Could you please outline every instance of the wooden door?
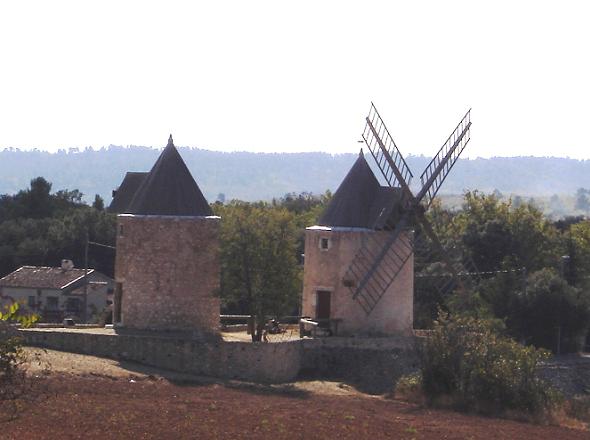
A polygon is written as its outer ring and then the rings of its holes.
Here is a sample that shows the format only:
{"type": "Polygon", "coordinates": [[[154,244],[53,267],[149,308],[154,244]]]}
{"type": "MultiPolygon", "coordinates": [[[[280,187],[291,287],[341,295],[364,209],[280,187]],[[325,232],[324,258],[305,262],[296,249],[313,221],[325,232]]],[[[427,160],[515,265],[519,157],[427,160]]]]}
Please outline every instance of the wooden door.
{"type": "Polygon", "coordinates": [[[123,290],[123,284],[120,282],[116,282],[115,285],[114,295],[113,314],[113,323],[121,323],[122,312],[123,290]]]}
{"type": "Polygon", "coordinates": [[[322,291],[320,290],[316,292],[317,297],[316,310],[316,319],[330,319],[331,295],[331,291],[322,291]]]}

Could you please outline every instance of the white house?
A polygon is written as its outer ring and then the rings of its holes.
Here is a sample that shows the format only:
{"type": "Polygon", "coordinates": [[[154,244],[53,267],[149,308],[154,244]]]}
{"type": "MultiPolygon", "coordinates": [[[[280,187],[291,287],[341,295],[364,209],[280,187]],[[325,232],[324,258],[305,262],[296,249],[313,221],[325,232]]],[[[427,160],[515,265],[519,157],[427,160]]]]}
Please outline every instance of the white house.
{"type": "Polygon", "coordinates": [[[70,260],[64,260],[61,267],[48,267],[24,266],[0,279],[0,301],[3,305],[19,302],[24,310],[39,314],[42,322],[60,322],[65,318],[73,318],[78,322],[90,322],[97,321],[100,314],[106,310],[112,310],[112,296],[114,285],[114,280],[103,274],[92,269],[87,270],[74,267],[70,260]]]}

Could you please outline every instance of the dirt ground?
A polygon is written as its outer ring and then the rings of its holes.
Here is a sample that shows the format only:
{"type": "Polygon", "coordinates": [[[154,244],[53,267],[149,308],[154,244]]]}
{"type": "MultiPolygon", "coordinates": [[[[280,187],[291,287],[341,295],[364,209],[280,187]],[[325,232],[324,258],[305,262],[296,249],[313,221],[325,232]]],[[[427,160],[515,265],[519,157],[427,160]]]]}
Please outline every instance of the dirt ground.
{"type": "Polygon", "coordinates": [[[259,439],[263,438],[286,439],[513,439],[590,439],[590,431],[553,426],[541,426],[507,420],[465,415],[448,411],[426,409],[412,403],[361,394],[349,386],[335,382],[312,381],[278,386],[265,386],[172,373],[95,357],[51,351],[32,356],[40,350],[26,349],[31,358],[30,371],[32,377],[37,376],[39,396],[36,402],[27,404],[14,420],[2,420],[0,427],[1,439],[130,439],[259,439]],[[43,370],[48,363],[52,372],[44,375],[43,370]]]}

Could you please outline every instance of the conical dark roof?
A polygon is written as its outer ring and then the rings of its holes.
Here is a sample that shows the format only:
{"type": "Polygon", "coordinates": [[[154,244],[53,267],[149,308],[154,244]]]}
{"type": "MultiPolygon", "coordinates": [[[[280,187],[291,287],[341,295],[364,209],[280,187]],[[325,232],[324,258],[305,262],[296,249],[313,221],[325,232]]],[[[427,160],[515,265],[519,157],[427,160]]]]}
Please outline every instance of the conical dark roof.
{"type": "Polygon", "coordinates": [[[322,226],[339,227],[350,227],[376,229],[392,228],[397,217],[401,198],[401,190],[397,188],[382,187],[361,152],[358,158],[335,193],[320,219],[318,224],[322,226]]]}
{"type": "Polygon", "coordinates": [[[139,215],[199,216],[208,216],[213,214],[209,205],[173,143],[172,136],[170,136],[168,143],[153,167],[134,196],[127,213],[139,215]]]}
{"type": "Polygon", "coordinates": [[[130,204],[135,194],[143,182],[145,178],[149,173],[147,172],[127,172],[123,180],[116,191],[113,192],[113,199],[108,209],[108,212],[120,214],[127,212],[130,204]]]}

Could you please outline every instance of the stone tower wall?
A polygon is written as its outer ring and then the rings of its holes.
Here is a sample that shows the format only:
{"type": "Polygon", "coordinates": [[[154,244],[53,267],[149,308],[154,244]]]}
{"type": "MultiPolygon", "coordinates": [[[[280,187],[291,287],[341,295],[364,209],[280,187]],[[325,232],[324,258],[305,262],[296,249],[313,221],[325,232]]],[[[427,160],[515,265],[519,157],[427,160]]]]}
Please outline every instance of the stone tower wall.
{"type": "Polygon", "coordinates": [[[121,321],[117,326],[128,329],[181,332],[197,335],[218,333],[220,306],[218,295],[220,284],[219,217],[179,217],[118,215],[118,220],[115,274],[116,282],[121,283],[121,321]]]}
{"type": "MultiPolygon", "coordinates": [[[[368,317],[353,297],[349,289],[343,285],[342,281],[349,266],[358,251],[366,240],[367,234],[382,234],[384,243],[390,233],[383,231],[358,230],[339,228],[327,229],[307,229],[305,241],[305,258],[302,309],[304,316],[316,317],[316,291],[321,290],[331,291],[331,300],[330,317],[343,320],[338,324],[338,335],[407,335],[413,332],[413,317],[414,263],[413,254],[407,261],[395,280],[368,317]],[[323,237],[329,239],[329,250],[320,249],[320,241],[323,237]]],[[[406,233],[397,240],[409,240],[409,233],[406,233]]]]}

